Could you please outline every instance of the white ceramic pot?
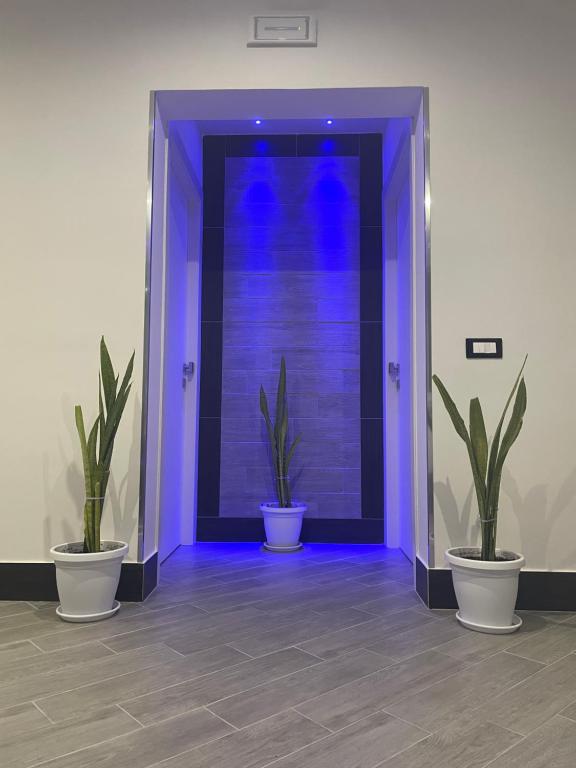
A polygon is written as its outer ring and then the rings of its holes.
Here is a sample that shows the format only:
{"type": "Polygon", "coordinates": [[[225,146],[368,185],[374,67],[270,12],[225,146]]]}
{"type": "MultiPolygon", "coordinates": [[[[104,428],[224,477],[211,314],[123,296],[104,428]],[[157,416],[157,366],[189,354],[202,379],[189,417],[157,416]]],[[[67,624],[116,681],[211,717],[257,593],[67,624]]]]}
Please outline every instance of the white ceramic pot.
{"type": "Polygon", "coordinates": [[[79,622],[90,622],[105,619],[115,614],[120,609],[120,603],[115,598],[120,576],[122,560],[128,551],[128,546],[125,542],[102,541],[102,551],[97,553],[82,553],[82,541],[53,547],[49,552],[55,561],[57,586],[60,602],[57,613],[64,621],[79,622]]]}
{"type": "Polygon", "coordinates": [[[521,554],[497,549],[497,556],[503,558],[496,561],[479,560],[480,548],[460,548],[447,549],[445,558],[451,567],[454,587],[459,607],[457,618],[461,624],[472,630],[494,634],[514,633],[521,625],[523,620],[514,613],[518,590],[519,574],[526,561],[521,554]]]}
{"type": "Polygon", "coordinates": [[[301,548],[300,538],[303,516],[307,509],[306,505],[294,502],[292,507],[279,507],[277,503],[267,503],[261,504],[260,509],[263,515],[266,535],[265,548],[272,551],[283,552],[295,551],[301,548]]]}

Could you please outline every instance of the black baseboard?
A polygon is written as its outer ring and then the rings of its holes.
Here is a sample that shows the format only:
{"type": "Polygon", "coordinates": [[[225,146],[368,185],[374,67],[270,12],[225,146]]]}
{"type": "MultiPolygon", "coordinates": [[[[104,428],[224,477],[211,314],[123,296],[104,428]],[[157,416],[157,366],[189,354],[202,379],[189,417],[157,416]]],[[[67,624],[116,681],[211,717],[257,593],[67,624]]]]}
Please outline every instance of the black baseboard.
{"type": "MultiPolygon", "coordinates": [[[[58,601],[54,563],[46,562],[36,563],[16,562],[10,563],[2,562],[0,566],[0,600],[37,601],[58,601]]],[[[116,597],[119,601],[132,602],[139,602],[143,600],[153,591],[157,584],[158,556],[155,552],[145,563],[126,562],[122,564],[121,576],[116,597]]]]}
{"type": "MultiPolygon", "coordinates": [[[[301,537],[302,542],[365,544],[376,544],[384,542],[384,524],[382,519],[359,518],[355,519],[336,519],[304,518],[301,537]]],[[[263,519],[258,517],[240,518],[199,517],[197,521],[197,539],[201,542],[256,542],[265,540],[263,519]]]]}
{"type": "MultiPolygon", "coordinates": [[[[520,574],[517,610],[563,611],[576,612],[576,571],[535,571],[523,570],[520,574]]],[[[419,595],[429,608],[457,609],[457,601],[452,582],[451,569],[429,568],[416,557],[416,588],[419,595]]]]}

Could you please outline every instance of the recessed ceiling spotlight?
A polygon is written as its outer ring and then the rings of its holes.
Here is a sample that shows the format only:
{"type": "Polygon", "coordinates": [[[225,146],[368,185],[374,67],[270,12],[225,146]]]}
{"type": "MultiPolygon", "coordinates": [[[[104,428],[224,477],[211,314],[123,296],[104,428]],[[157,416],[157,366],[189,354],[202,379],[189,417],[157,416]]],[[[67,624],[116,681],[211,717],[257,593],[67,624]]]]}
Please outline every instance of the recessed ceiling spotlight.
{"type": "Polygon", "coordinates": [[[327,125],[331,125],[333,124],[333,120],[331,119],[327,119],[326,122],[327,125]]]}
{"type": "Polygon", "coordinates": [[[255,122],[256,125],[261,125],[262,122],[261,119],[256,119],[255,122]]]}

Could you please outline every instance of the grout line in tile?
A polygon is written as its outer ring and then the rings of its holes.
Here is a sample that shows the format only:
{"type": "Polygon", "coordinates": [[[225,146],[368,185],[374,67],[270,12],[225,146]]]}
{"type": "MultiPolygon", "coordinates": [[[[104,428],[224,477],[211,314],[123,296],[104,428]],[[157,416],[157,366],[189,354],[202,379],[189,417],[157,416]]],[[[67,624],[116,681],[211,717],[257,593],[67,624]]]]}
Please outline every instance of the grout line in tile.
{"type": "Polygon", "coordinates": [[[53,725],[57,725],[57,724],[42,708],[38,702],[40,700],[32,700],[31,702],[36,709],[47,719],[49,723],[53,725]]]}
{"type": "Polygon", "coordinates": [[[123,712],[129,717],[137,723],[141,728],[145,727],[143,723],[140,721],[138,719],[125,709],[123,708],[121,704],[117,703],[114,706],[123,712]]]}
{"type": "Polygon", "coordinates": [[[208,705],[204,705],[203,709],[207,711],[214,716],[221,720],[235,731],[240,731],[241,729],[225,719],[225,718],[218,714],[212,711],[208,705]]]}
{"type": "MultiPolygon", "coordinates": [[[[296,708],[300,705],[296,705],[290,708],[285,712],[290,710],[295,712],[301,717],[307,720],[317,726],[325,730],[330,734],[335,732],[330,728],[316,721],[311,717],[301,712],[296,708]]],[[[273,717],[277,716],[277,712],[276,714],[268,717],[273,717]]]]}
{"type": "Polygon", "coordinates": [[[34,699],[30,703],[46,718],[48,726],[49,725],[56,725],[56,724],[49,716],[38,704],[34,699]]]}

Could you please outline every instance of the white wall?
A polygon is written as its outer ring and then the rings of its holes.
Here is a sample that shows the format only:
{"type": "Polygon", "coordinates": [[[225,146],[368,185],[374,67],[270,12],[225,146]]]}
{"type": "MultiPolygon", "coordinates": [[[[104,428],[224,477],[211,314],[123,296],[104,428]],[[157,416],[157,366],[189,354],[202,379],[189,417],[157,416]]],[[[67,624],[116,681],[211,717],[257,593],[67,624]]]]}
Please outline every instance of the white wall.
{"type": "MultiPolygon", "coordinates": [[[[96,3],[74,0],[22,0],[0,5],[0,84],[3,94],[0,250],[3,260],[1,315],[2,395],[0,559],[45,559],[49,545],[79,532],[82,490],[72,412],[75,401],[96,406],[97,341],[105,333],[116,361],[123,363],[134,346],[141,366],[146,203],[148,96],[150,89],[428,85],[430,89],[432,149],[433,364],[458,401],[480,392],[492,422],[525,351],[530,353],[527,376],[529,404],[525,430],[510,457],[502,503],[502,542],[525,550],[529,567],[576,567],[576,480],[573,336],[576,324],[572,287],[576,274],[572,231],[576,89],[575,3],[563,0],[487,0],[483,3],[441,0],[316,0],[320,29],[318,49],[246,49],[247,19],[250,12],[308,7],[285,0],[247,3],[236,0],[102,0],[96,3]],[[502,335],[506,357],[499,363],[466,362],[464,355],[465,335],[502,335]]],[[[437,494],[436,558],[449,541],[460,543],[466,535],[460,519],[471,486],[464,453],[436,399],[434,415],[434,463],[437,494]]],[[[111,498],[105,532],[128,538],[135,557],[139,454],[139,380],[117,442],[111,498]]]]}

